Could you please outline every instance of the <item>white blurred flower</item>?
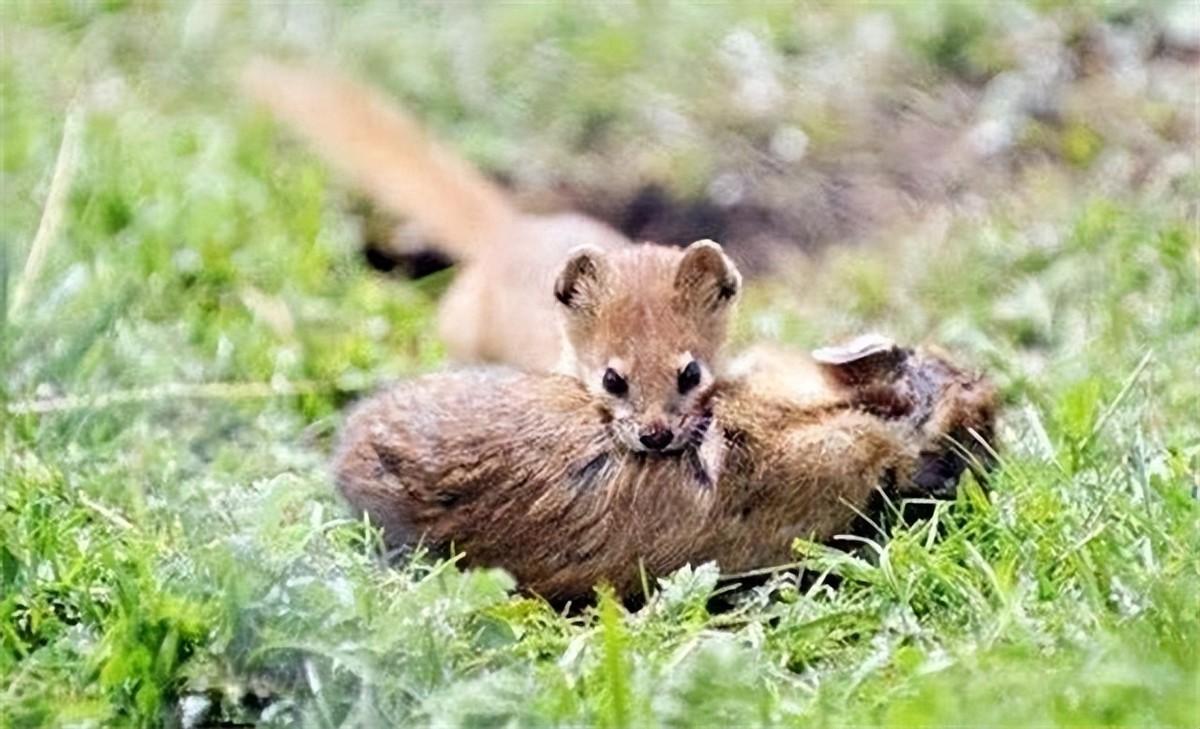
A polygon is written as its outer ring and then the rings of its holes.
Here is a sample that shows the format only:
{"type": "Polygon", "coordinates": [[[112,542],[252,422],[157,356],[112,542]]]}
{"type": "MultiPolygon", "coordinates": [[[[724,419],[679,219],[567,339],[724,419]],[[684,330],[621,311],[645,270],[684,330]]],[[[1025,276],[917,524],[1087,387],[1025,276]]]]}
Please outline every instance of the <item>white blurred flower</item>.
{"type": "Polygon", "coordinates": [[[809,137],[803,130],[795,126],[786,125],[778,128],[772,136],[770,143],[771,152],[780,159],[787,162],[797,162],[804,158],[809,144],[809,137]]]}

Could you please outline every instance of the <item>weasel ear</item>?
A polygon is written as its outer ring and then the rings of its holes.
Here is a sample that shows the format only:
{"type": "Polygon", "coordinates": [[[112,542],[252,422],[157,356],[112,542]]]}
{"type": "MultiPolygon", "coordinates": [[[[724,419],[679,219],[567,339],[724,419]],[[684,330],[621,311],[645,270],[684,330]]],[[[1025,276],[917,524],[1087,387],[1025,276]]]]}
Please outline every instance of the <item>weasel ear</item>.
{"type": "Polygon", "coordinates": [[[699,306],[709,311],[717,311],[732,302],[741,290],[741,276],[734,263],[726,256],[718,243],[707,239],[696,241],[687,247],[678,267],[674,284],[677,293],[685,302],[699,306]]]}
{"type": "Polygon", "coordinates": [[[596,304],[601,292],[604,267],[604,251],[598,247],[591,245],[583,245],[572,250],[557,278],[554,289],[555,298],[568,309],[574,312],[591,310],[596,304]]]}

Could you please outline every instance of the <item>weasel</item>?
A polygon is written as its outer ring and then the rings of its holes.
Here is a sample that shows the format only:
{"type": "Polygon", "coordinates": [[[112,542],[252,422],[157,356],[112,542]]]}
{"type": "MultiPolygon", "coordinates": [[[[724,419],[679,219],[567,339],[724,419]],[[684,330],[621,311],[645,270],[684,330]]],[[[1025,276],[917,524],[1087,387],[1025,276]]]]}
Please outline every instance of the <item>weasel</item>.
{"type": "Polygon", "coordinates": [[[679,451],[694,437],[718,369],[729,314],[741,287],[741,275],[716,242],[699,240],[684,250],[649,244],[635,245],[605,224],[578,214],[534,215],[519,212],[505,194],[473,167],[431,139],[405,113],[366,88],[331,72],[259,59],[246,68],[243,89],[316,147],[323,157],[386,208],[416,221],[463,265],[440,307],[439,330],[450,354],[458,360],[499,362],[535,372],[557,371],[577,376],[606,408],[615,425],[612,433],[632,451],[679,451]]]}
{"type": "Polygon", "coordinates": [[[514,575],[523,589],[557,602],[588,597],[596,583],[607,582],[626,598],[638,594],[642,572],[661,576],[685,564],[716,560],[723,571],[742,571],[788,562],[795,537],[828,540],[849,529],[881,486],[897,494],[945,495],[951,493],[965,462],[949,438],[979,453],[973,433],[990,437],[996,400],[990,383],[933,354],[872,345],[857,353],[824,356],[822,361],[793,360],[818,379],[793,398],[755,385],[756,374],[718,383],[707,398],[708,420],[686,450],[676,455],[632,452],[608,436],[612,423],[581,384],[571,378],[492,369],[432,374],[394,387],[361,404],[349,417],[333,465],[337,486],[352,508],[380,526],[389,546],[425,545],[462,550],[465,565],[500,566],[514,575]]]}

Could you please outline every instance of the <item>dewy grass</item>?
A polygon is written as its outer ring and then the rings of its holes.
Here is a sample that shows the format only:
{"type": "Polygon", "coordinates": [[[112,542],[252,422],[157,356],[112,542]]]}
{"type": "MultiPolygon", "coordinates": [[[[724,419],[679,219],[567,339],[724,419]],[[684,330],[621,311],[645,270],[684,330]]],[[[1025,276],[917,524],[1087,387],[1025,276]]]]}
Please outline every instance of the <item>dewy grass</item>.
{"type": "MultiPolygon", "coordinates": [[[[218,70],[261,42],[238,18],[207,17],[208,3],[157,11],[119,3],[5,5],[5,53],[0,75],[4,183],[0,192],[5,290],[11,295],[42,212],[63,124],[63,79],[87,85],[77,167],[59,231],[19,318],[4,318],[0,490],[0,727],[202,725],[219,721],[315,726],[1194,726],[1200,668],[1198,463],[1200,455],[1200,242],[1186,199],[1197,187],[1115,196],[1045,193],[1034,180],[980,218],[881,246],[832,251],[805,273],[803,297],[762,282],[750,290],[740,332],[803,346],[865,328],[938,343],[992,371],[1007,400],[998,468],[986,488],[967,478],[955,503],[939,505],[930,521],[877,534],[853,554],[798,542],[805,575],[837,574],[839,587],[789,574],[724,598],[733,607],[712,615],[709,598],[726,589],[712,565],[693,565],[654,585],[647,605],[633,614],[605,597],[595,609],[564,615],[514,593],[509,576],[425,559],[382,565],[377,533],[344,513],[328,482],[324,462],[346,398],[389,378],[438,366],[442,358],[430,321],[435,302],[422,287],[384,280],[358,264],[355,229],[323,168],[230,98],[218,70]],[[54,401],[74,404],[38,413],[19,405],[54,401]],[[246,384],[254,396],[223,397],[246,384]]],[[[481,158],[504,161],[499,140],[516,133],[515,107],[500,108],[495,119],[445,98],[434,119],[480,119],[457,136],[481,158]]],[[[576,26],[569,11],[553,12],[553,25],[577,41],[555,51],[620,71],[641,46],[576,26]]],[[[630,103],[609,90],[579,88],[545,113],[567,160],[571,141],[598,109],[630,103]]],[[[441,99],[418,55],[435,53],[418,20],[393,83],[441,99]]],[[[526,43],[549,11],[498,9],[498,43],[526,43]]],[[[684,13],[670,55],[701,47],[705,17],[684,13]]],[[[380,4],[355,5],[339,42],[367,37],[380,4]]],[[[969,34],[954,38],[954,58],[980,63],[969,34]]],[[[782,28],[770,14],[746,11],[749,27],[782,28]]],[[[779,36],[776,41],[799,53],[814,39],[779,36]]],[[[532,89],[553,87],[555,79],[527,78],[532,89]]],[[[505,74],[533,73],[502,59],[505,74]]]]}

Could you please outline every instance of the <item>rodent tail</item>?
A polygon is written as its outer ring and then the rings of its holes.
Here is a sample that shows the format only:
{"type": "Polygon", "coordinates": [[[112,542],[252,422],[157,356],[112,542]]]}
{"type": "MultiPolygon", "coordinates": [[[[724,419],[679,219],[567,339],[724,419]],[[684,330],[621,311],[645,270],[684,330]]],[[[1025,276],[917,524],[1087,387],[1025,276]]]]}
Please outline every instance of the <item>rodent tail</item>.
{"type": "Polygon", "coordinates": [[[489,233],[510,223],[518,215],[505,194],[465,160],[432,141],[407,114],[372,91],[340,75],[310,66],[294,66],[258,57],[247,65],[240,83],[245,94],[268,107],[275,116],[312,144],[327,161],[388,210],[415,221],[453,256],[464,260],[473,258],[489,233]]]}

